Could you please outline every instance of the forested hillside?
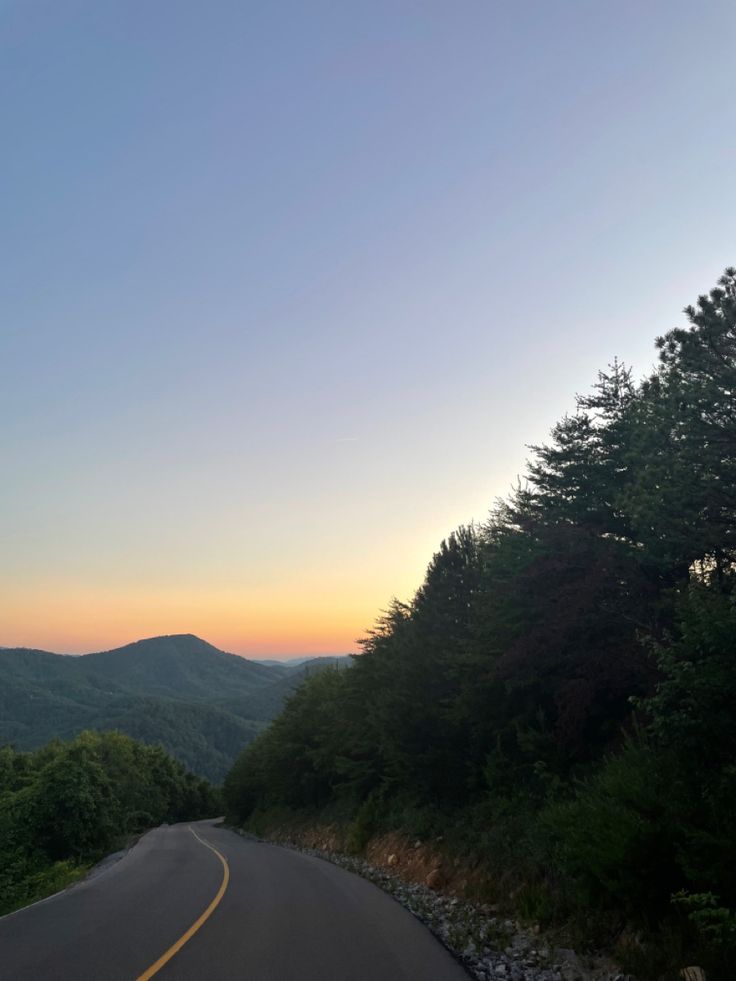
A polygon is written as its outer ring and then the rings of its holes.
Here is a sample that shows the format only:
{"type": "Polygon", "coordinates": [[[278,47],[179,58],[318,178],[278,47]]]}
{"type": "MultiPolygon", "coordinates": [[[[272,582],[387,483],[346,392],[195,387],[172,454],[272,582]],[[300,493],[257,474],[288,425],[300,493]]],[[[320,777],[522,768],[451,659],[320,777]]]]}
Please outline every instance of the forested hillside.
{"type": "Polygon", "coordinates": [[[0,748],[0,915],[65,886],[85,872],[88,866],[115,848],[124,845],[135,834],[162,823],[216,816],[220,806],[218,795],[208,783],[190,773],[158,747],[146,746],[118,733],[85,733],[68,743],[56,741],[32,753],[20,753],[8,747],[0,748]]]}
{"type": "Polygon", "coordinates": [[[262,665],[222,651],[190,634],[146,639],[115,650],[75,657],[22,649],[0,650],[0,745],[9,744],[21,749],[33,749],[54,738],[68,739],[87,729],[117,729],[150,744],[159,744],[194,772],[215,781],[221,781],[238,752],[279,712],[286,697],[310,669],[262,665]]]}
{"type": "Polygon", "coordinates": [[[555,425],[549,444],[533,448],[526,478],[481,526],[458,528],[440,547],[411,603],[394,601],[363,642],[363,652],[349,672],[325,672],[305,682],[270,728],[246,749],[225,781],[226,804],[235,819],[265,823],[276,808],[324,813],[350,820],[356,849],[372,832],[391,828],[425,836],[442,835],[447,846],[473,853],[491,870],[501,902],[513,893],[517,909],[544,923],[577,923],[589,941],[615,946],[630,968],[649,978],[699,957],[714,977],[732,978],[736,958],[736,448],[736,270],[730,268],[713,291],[686,310],[687,324],[658,339],[659,365],[640,383],[617,361],[600,375],[590,394],[578,398],[576,411],[555,425]]]}

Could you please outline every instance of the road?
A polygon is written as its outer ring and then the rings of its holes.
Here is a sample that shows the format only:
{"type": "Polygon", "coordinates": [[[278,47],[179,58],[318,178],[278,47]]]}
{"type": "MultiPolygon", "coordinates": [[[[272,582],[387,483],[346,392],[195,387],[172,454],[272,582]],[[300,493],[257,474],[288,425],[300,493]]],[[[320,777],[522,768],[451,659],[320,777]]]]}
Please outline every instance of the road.
{"type": "Polygon", "coordinates": [[[5,981],[148,981],[295,981],[467,981],[467,975],[423,925],[386,894],[363,879],[319,859],[240,836],[210,821],[161,827],[146,834],[120,861],[59,895],[0,919],[0,980],[5,981]]]}

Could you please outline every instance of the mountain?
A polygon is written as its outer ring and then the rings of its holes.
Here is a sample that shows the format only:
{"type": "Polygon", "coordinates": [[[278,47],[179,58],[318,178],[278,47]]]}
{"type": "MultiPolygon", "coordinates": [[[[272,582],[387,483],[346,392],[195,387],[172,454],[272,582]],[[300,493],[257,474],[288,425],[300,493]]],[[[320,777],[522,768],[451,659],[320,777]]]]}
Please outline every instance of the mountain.
{"type": "Polygon", "coordinates": [[[72,658],[39,650],[0,648],[0,744],[10,743],[21,749],[33,749],[54,738],[70,738],[85,729],[117,729],[149,743],[159,743],[192,770],[215,781],[221,780],[235,757],[280,710],[285,700],[311,668],[289,669],[257,663],[221,650],[191,634],[147,638],[117,649],[72,658]]]}
{"type": "Polygon", "coordinates": [[[281,675],[268,667],[222,651],[193,635],[187,634],[146,639],[109,651],[88,655],[76,661],[79,670],[92,677],[113,681],[142,694],[174,696],[209,700],[227,693],[250,694],[256,689],[266,686],[281,675]]]}

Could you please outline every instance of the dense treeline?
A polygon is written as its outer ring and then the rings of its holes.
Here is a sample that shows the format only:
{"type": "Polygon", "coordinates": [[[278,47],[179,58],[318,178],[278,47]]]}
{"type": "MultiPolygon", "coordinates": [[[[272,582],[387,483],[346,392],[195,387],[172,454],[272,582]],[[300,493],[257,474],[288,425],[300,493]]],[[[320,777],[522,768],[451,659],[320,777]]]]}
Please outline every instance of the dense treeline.
{"type": "Polygon", "coordinates": [[[100,733],[84,732],[71,742],[56,741],[34,752],[26,753],[7,747],[0,748],[0,915],[63,886],[85,871],[89,864],[124,843],[134,834],[162,823],[215,816],[219,809],[218,795],[208,783],[192,774],[159,747],[145,745],[117,732],[100,733]]]}
{"type": "MultiPolygon", "coordinates": [[[[479,527],[461,528],[442,544],[411,604],[395,602],[363,643],[363,653],[349,672],[316,675],[291,698],[280,718],[242,754],[225,782],[226,803],[234,817],[244,821],[273,807],[339,809],[353,818],[356,842],[380,826],[457,830],[458,840],[484,856],[501,882],[521,884],[522,905],[536,918],[584,917],[589,935],[594,921],[612,937],[625,925],[670,931],[658,950],[675,965],[681,956],[699,956],[726,978],[736,952],[736,588],[736,270],[729,268],[715,289],[686,311],[689,324],[658,339],[659,363],[641,384],[618,362],[600,374],[594,389],[554,429],[549,444],[533,448],[526,481],[479,527]]],[[[628,952],[632,966],[654,977],[658,955],[637,939],[628,952]]]]}

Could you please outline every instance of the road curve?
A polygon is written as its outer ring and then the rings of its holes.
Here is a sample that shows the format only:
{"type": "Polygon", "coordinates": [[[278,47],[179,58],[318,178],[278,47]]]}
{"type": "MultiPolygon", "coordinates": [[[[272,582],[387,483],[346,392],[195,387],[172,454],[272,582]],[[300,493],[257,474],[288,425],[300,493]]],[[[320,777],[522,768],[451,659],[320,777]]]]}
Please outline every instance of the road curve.
{"type": "Polygon", "coordinates": [[[210,821],[157,828],[143,837],[121,861],[59,895],[0,919],[0,980],[7,981],[133,981],[155,977],[157,981],[467,981],[468,976],[422,924],[387,895],[368,882],[322,860],[236,835],[210,821]]]}

